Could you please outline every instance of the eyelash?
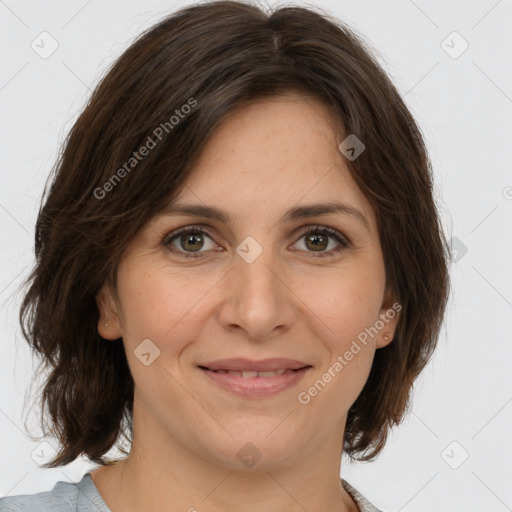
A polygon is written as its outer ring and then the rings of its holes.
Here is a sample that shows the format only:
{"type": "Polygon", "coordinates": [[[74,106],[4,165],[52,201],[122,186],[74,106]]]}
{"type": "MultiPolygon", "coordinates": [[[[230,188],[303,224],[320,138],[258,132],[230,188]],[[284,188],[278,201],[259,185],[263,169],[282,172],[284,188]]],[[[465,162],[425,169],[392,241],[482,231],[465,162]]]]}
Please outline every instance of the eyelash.
{"type": "MultiPolygon", "coordinates": [[[[339,243],[338,247],[329,251],[325,251],[314,254],[314,251],[305,251],[313,253],[313,257],[324,257],[332,255],[350,247],[350,243],[348,239],[342,235],[336,230],[323,226],[314,226],[306,228],[308,229],[299,235],[299,239],[312,234],[319,234],[329,236],[333,238],[339,243]]],[[[202,226],[189,226],[178,229],[166,235],[162,242],[163,245],[167,247],[177,238],[185,234],[190,235],[201,235],[205,234],[213,240],[213,236],[202,226]]],[[[199,251],[196,253],[189,253],[177,250],[173,247],[171,252],[176,252],[187,258],[197,258],[206,251],[199,251]]]]}

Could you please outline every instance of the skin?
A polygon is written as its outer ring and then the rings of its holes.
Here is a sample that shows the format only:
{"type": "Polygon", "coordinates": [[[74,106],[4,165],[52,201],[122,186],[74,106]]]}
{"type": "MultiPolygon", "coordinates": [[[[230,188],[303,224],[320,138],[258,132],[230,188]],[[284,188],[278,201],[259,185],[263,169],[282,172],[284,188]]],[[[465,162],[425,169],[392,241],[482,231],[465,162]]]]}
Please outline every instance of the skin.
{"type": "Polygon", "coordinates": [[[367,326],[372,326],[396,301],[385,287],[385,270],[374,209],[353,180],[337,145],[346,137],[336,131],[331,112],[317,100],[293,93],[252,103],[228,117],[209,141],[196,168],[179,195],[180,202],[216,206],[233,216],[229,224],[206,218],[183,216],[157,216],[150,221],[128,245],[118,270],[119,302],[106,283],[96,298],[101,314],[97,330],[108,341],[122,337],[135,385],[134,406],[134,440],[130,455],[123,462],[93,470],[92,479],[111,510],[209,511],[290,512],[309,510],[358,511],[356,504],[339,483],[343,438],[347,412],[366,383],[376,350],[392,342],[398,314],[365,346],[306,406],[298,402],[297,394],[311,387],[367,326]],[[314,366],[298,385],[270,397],[255,399],[240,398],[221,389],[197,368],[196,364],[226,357],[290,357],[314,366]],[[289,207],[329,201],[344,201],[362,212],[369,225],[369,231],[357,218],[338,212],[284,223],[279,220],[289,207]],[[317,250],[304,234],[306,227],[317,225],[333,228],[352,242],[349,247],[320,258],[317,251],[327,253],[341,244],[329,235],[317,250]],[[167,235],[180,227],[202,224],[210,231],[190,247],[178,236],[170,247],[161,243],[167,235]],[[252,236],[264,251],[250,264],[240,257],[235,249],[248,236],[252,236]],[[161,354],[147,367],[133,353],[142,340],[150,338],[161,354]],[[248,441],[257,447],[262,457],[251,469],[243,465],[236,454],[248,441]],[[194,247],[203,253],[197,258],[186,258],[183,254],[194,252],[194,247]]]}

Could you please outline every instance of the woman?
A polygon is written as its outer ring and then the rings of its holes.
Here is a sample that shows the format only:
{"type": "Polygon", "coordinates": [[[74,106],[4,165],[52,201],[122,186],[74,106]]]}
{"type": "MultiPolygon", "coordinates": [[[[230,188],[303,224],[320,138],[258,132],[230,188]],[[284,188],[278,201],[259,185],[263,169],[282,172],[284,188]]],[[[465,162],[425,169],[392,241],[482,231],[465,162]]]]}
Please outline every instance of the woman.
{"type": "Polygon", "coordinates": [[[342,453],[354,460],[372,460],[383,450],[389,429],[403,419],[413,383],[435,350],[449,290],[448,250],[434,202],[431,166],[419,129],[400,96],[363,42],[340,22],[306,8],[286,7],[267,14],[258,7],[228,0],[185,7],[145,32],[118,60],[95,90],[69,135],[36,225],[36,261],[20,313],[23,335],[51,369],[42,394],[44,434],[56,436],[62,449],[46,467],[60,467],[83,455],[100,465],[76,484],[60,482],[50,492],[0,499],[0,510],[76,510],[247,511],[379,511],[340,475],[342,453]],[[130,446],[121,460],[110,460],[104,455],[124,437],[130,446]]]}

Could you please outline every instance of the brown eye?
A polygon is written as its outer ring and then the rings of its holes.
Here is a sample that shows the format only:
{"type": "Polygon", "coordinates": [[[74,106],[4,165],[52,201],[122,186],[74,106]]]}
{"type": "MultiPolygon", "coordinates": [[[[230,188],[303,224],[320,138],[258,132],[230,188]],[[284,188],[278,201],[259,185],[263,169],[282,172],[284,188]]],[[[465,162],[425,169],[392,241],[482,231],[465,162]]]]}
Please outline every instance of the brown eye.
{"type": "Polygon", "coordinates": [[[215,248],[215,245],[209,234],[205,231],[196,227],[185,227],[173,232],[166,236],[162,243],[165,246],[172,246],[172,251],[177,252],[186,257],[199,257],[201,253],[206,251],[201,251],[205,245],[205,238],[210,240],[213,244],[214,247],[210,247],[209,249],[215,248]],[[192,253],[198,253],[197,256],[192,253]]]}
{"type": "Polygon", "coordinates": [[[306,246],[314,251],[321,251],[327,249],[329,242],[328,236],[321,234],[310,234],[305,236],[306,246]]]}
{"type": "Polygon", "coordinates": [[[342,235],[334,229],[322,226],[319,226],[310,228],[300,236],[305,239],[306,252],[317,253],[312,255],[315,257],[321,257],[328,256],[341,251],[346,248],[350,247],[350,242],[342,235]],[[327,250],[330,238],[334,239],[338,244],[334,248],[327,250]]]}
{"type": "Polygon", "coordinates": [[[180,235],[179,242],[182,248],[195,252],[201,249],[204,244],[204,241],[202,241],[202,235],[195,233],[190,234],[180,235]]]}

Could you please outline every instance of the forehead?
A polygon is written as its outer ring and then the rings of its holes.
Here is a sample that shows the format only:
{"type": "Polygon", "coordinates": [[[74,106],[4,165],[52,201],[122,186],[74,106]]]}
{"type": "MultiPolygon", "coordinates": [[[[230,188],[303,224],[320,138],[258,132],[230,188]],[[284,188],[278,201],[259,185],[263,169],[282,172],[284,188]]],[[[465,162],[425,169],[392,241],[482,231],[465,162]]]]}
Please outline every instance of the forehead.
{"type": "Polygon", "coordinates": [[[239,108],[229,114],[213,134],[202,152],[201,160],[215,161],[236,158],[240,158],[247,164],[249,159],[253,159],[256,167],[261,159],[267,164],[270,158],[277,164],[289,160],[296,160],[306,155],[310,159],[321,156],[323,160],[337,156],[336,140],[340,137],[335,117],[328,107],[319,99],[290,92],[284,95],[260,99],[239,108]]]}
{"type": "Polygon", "coordinates": [[[275,218],[277,214],[300,204],[341,201],[362,211],[371,224],[375,220],[372,206],[354,181],[338,146],[344,136],[339,129],[335,118],[327,106],[318,99],[293,93],[261,99],[234,111],[225,119],[209,139],[183,189],[174,202],[214,206],[238,216],[256,219],[266,215],[275,218]]]}

